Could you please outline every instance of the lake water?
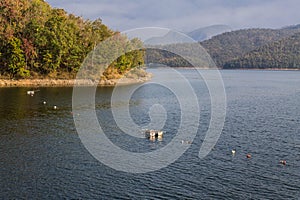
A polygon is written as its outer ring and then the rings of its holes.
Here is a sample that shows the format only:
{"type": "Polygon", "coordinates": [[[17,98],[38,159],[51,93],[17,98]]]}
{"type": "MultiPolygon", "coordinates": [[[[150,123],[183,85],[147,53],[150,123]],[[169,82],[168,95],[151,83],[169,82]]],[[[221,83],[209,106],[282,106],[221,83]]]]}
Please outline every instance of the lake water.
{"type": "MultiPolygon", "coordinates": [[[[128,173],[115,170],[103,164],[90,155],[81,142],[75,129],[72,110],[72,88],[42,88],[32,97],[25,92],[32,88],[0,88],[0,188],[0,199],[109,199],[113,198],[128,199],[273,199],[295,199],[300,198],[300,71],[247,71],[231,70],[221,71],[227,95],[227,108],[225,124],[221,135],[214,149],[203,160],[198,157],[199,150],[209,125],[211,105],[205,83],[194,70],[181,69],[178,71],[189,79],[199,100],[200,112],[200,124],[197,135],[189,149],[177,160],[168,166],[157,171],[141,174],[128,173]],[[286,166],[280,164],[279,160],[287,160],[286,166]],[[246,159],[246,153],[251,153],[252,159],[246,159]],[[231,152],[232,148],[237,150],[234,157],[231,152]],[[59,109],[52,109],[55,104],[59,109]],[[42,101],[48,101],[45,106],[42,101]]],[[[162,141],[154,141],[124,135],[113,120],[110,104],[110,99],[113,88],[98,88],[96,95],[96,113],[106,135],[115,144],[126,150],[134,152],[143,152],[154,151],[167,145],[175,135],[181,120],[179,103],[172,91],[155,84],[146,84],[136,91],[132,97],[129,108],[133,121],[140,125],[147,125],[151,119],[147,113],[151,105],[158,103],[164,106],[167,113],[167,119],[164,127],[165,135],[162,141]]],[[[162,69],[152,69],[153,73],[164,74],[162,69]]],[[[169,79],[175,85],[180,84],[180,80],[169,79]]],[[[123,101],[120,100],[120,109],[123,101]]]]}

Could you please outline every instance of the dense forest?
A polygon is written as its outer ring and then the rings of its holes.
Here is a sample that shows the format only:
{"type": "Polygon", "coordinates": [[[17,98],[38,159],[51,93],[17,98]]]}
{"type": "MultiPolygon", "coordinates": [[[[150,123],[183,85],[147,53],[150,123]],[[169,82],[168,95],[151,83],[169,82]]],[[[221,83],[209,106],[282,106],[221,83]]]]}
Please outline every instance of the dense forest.
{"type": "MultiPolygon", "coordinates": [[[[36,77],[73,78],[87,54],[95,48],[98,43],[110,37],[119,33],[111,30],[98,19],[94,21],[86,20],[80,17],[68,13],[62,9],[53,8],[43,0],[0,0],[0,76],[3,78],[27,78],[36,77]]],[[[143,63],[144,51],[133,51],[122,56],[112,63],[105,74],[107,78],[114,78],[115,74],[119,75],[124,73],[130,69],[143,63]]],[[[129,48],[131,42],[124,36],[120,36],[117,40],[121,40],[119,48],[129,48]]],[[[141,42],[135,39],[135,43],[141,42]]]]}
{"type": "Polygon", "coordinates": [[[283,68],[296,69],[300,69],[300,33],[296,34],[278,41],[273,42],[263,46],[248,53],[247,53],[239,58],[228,62],[224,66],[224,68],[283,68]]]}
{"type": "Polygon", "coordinates": [[[282,39],[291,36],[296,33],[300,31],[298,27],[296,28],[272,29],[247,29],[229,32],[216,36],[209,40],[202,42],[201,44],[208,52],[211,56],[215,62],[217,66],[222,67],[227,63],[238,58],[251,51],[268,44],[282,39]]]}

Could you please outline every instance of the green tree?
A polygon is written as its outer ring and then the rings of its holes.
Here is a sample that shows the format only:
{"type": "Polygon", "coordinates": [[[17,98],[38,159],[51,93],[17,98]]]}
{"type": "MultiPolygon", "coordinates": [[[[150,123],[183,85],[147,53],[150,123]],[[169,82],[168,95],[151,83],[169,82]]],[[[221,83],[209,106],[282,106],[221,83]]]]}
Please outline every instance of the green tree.
{"type": "MultiPolygon", "coordinates": [[[[68,13],[62,9],[51,8],[51,6],[43,0],[0,0],[0,73],[8,75],[12,77],[25,77],[31,75],[37,75],[50,76],[62,74],[68,74],[72,76],[77,72],[81,64],[90,51],[92,51],[98,44],[111,36],[120,34],[111,30],[98,19],[94,21],[86,20],[68,13]]],[[[116,73],[120,74],[124,73],[137,63],[143,63],[142,53],[134,52],[122,56],[112,63],[111,67],[115,68],[112,73],[116,73]]],[[[120,35],[118,38],[118,47],[122,50],[132,47],[127,38],[120,35]]],[[[139,39],[134,42],[139,44],[139,39]]]]}
{"type": "Polygon", "coordinates": [[[21,47],[21,43],[20,39],[16,38],[13,38],[8,41],[6,48],[5,56],[7,57],[7,63],[8,71],[12,76],[16,76],[25,77],[29,76],[29,72],[30,71],[26,70],[26,65],[24,55],[23,49],[22,51],[21,47]]]}

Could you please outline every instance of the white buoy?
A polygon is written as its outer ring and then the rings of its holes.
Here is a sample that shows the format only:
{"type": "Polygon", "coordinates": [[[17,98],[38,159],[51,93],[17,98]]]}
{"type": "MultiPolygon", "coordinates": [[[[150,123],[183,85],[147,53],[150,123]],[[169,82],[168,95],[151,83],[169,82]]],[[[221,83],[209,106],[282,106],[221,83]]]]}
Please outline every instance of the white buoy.
{"type": "Polygon", "coordinates": [[[231,151],[233,155],[236,153],[236,150],[232,149],[234,150],[231,151]]]}
{"type": "Polygon", "coordinates": [[[57,108],[57,106],[52,107],[54,108],[55,111],[57,108]]]}
{"type": "Polygon", "coordinates": [[[27,91],[27,94],[32,96],[32,94],[33,96],[35,92],[33,91],[27,91]]]}
{"type": "Polygon", "coordinates": [[[46,101],[43,101],[43,104],[46,105],[46,101]]]}

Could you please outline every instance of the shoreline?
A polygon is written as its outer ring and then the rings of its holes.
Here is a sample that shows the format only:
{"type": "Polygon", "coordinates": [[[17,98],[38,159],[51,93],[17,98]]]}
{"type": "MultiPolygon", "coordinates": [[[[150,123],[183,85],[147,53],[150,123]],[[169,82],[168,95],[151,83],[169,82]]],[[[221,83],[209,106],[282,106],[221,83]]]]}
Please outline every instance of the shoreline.
{"type": "MultiPolygon", "coordinates": [[[[300,71],[300,68],[295,69],[291,68],[263,68],[265,69],[257,68],[237,68],[231,69],[225,68],[213,67],[215,68],[203,67],[171,67],[169,68],[180,69],[189,69],[206,70],[239,70],[252,71],[250,70],[259,71],[300,71]]],[[[151,69],[162,69],[167,67],[154,67],[152,68],[148,68],[151,69]]]]}
{"type": "Polygon", "coordinates": [[[265,69],[257,68],[238,68],[234,69],[220,69],[223,70],[243,70],[247,71],[247,70],[262,71],[300,71],[300,68],[296,69],[297,68],[292,69],[294,68],[263,68],[265,69]]]}
{"type": "MultiPolygon", "coordinates": [[[[147,76],[136,78],[123,78],[119,79],[101,80],[98,84],[91,80],[86,80],[80,79],[82,80],[70,79],[53,79],[49,78],[41,79],[42,78],[34,79],[16,79],[18,80],[10,79],[0,79],[0,88],[19,87],[68,87],[81,86],[85,86],[89,87],[97,85],[97,87],[113,87],[117,84],[120,85],[124,85],[139,84],[144,83],[151,80],[153,74],[148,74],[147,76]]],[[[300,69],[277,68],[269,68],[263,69],[255,68],[247,69],[243,68],[231,69],[226,69],[214,68],[210,69],[208,68],[186,67],[173,67],[176,69],[189,69],[212,70],[226,70],[224,71],[231,70],[260,71],[300,71],[300,69]]]]}
{"type": "Polygon", "coordinates": [[[138,84],[146,82],[150,80],[153,76],[149,75],[147,76],[136,79],[130,78],[115,79],[107,80],[102,80],[98,83],[95,82],[91,80],[79,79],[81,80],[73,79],[48,79],[50,78],[44,79],[20,79],[16,80],[4,79],[0,79],[0,88],[21,87],[72,87],[77,86],[90,87],[94,86],[101,87],[112,87],[116,85],[116,84],[121,85],[127,85],[138,84]]]}

